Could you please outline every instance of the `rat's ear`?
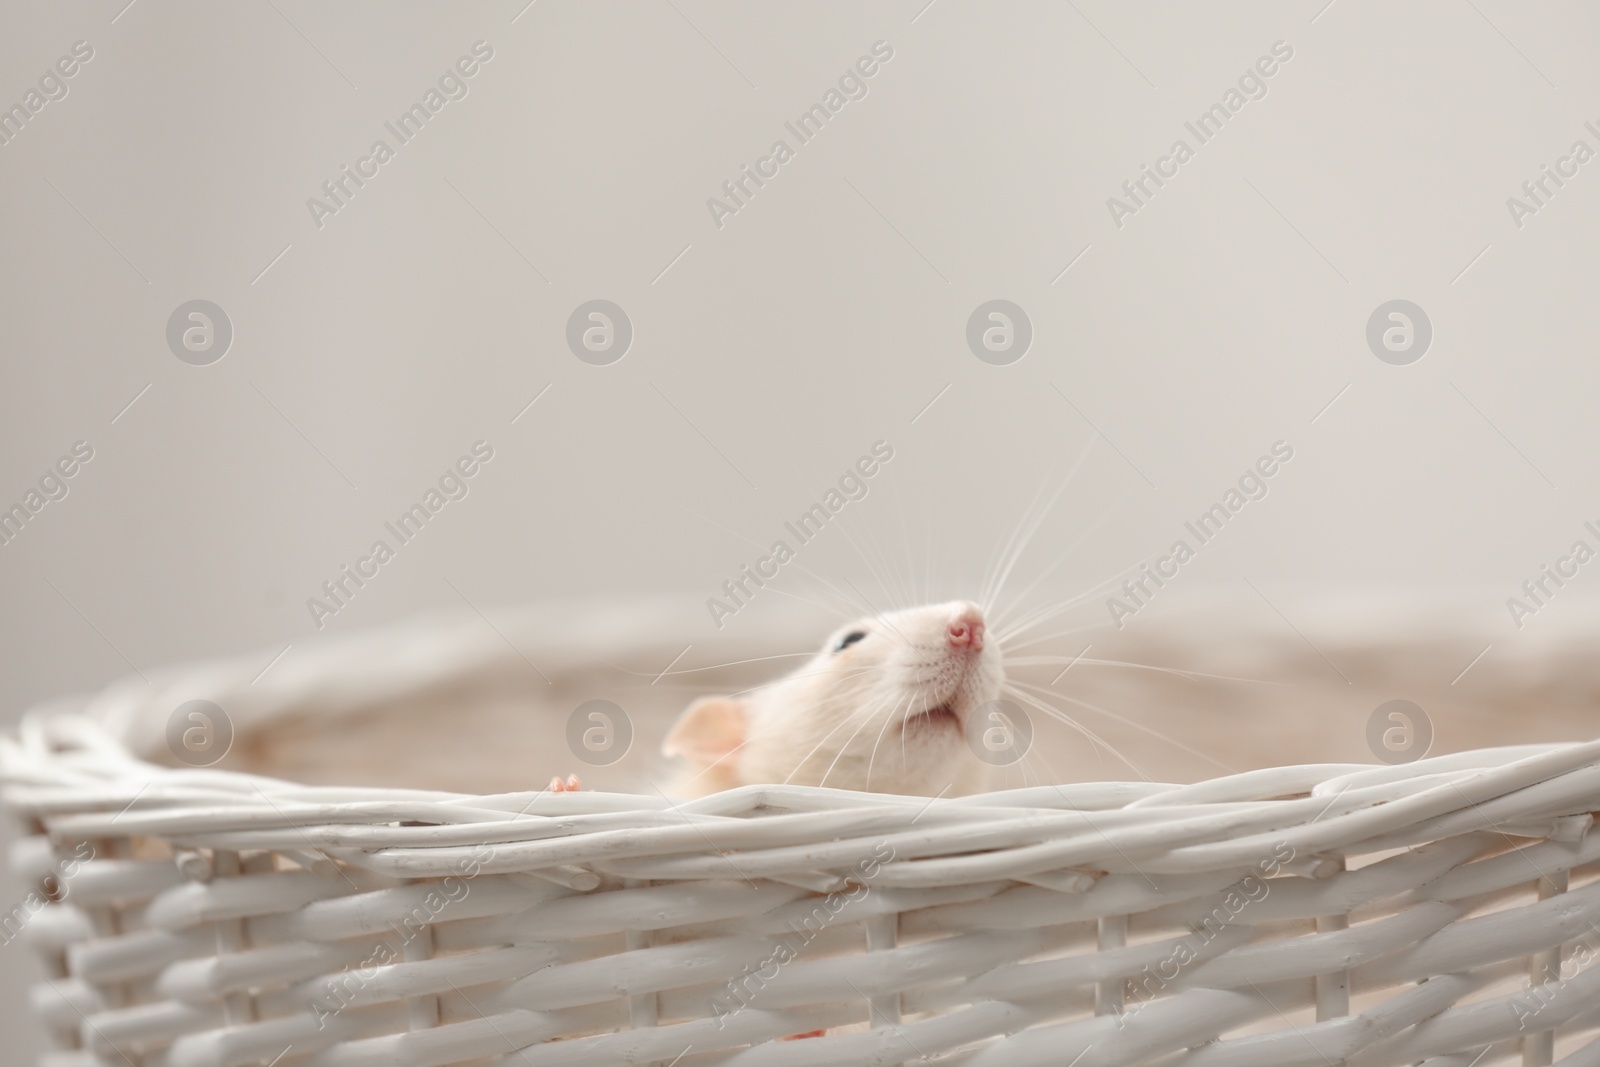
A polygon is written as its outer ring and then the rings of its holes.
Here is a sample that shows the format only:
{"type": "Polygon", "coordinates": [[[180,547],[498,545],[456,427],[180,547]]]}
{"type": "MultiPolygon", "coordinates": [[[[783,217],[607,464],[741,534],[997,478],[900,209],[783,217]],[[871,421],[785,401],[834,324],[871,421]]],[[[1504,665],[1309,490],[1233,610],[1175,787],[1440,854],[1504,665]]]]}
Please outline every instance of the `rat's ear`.
{"type": "Polygon", "coordinates": [[[709,765],[729,755],[746,741],[748,727],[746,702],[730,697],[707,697],[695,701],[678,719],[663,742],[662,754],[669,757],[683,756],[698,764],[709,765]]]}

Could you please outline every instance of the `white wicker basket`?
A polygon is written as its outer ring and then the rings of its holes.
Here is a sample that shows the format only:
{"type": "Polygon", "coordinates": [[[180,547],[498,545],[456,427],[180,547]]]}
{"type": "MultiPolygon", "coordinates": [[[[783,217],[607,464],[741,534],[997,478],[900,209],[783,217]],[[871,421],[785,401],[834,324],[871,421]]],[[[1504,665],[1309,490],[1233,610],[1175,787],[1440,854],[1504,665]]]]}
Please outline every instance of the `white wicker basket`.
{"type": "MultiPolygon", "coordinates": [[[[1330,764],[1255,771],[1187,786],[1093,783],[931,801],[807,788],[750,788],[676,806],[660,795],[501,793],[311,786],[224,770],[159,767],[131,754],[154,751],[176,699],[203,693],[231,711],[242,734],[271,730],[295,710],[330,713],[413,692],[432,694],[513,663],[496,635],[472,621],[389,632],[286,663],[257,684],[260,662],[202,666],[35,711],[0,748],[3,796],[28,829],[11,860],[33,894],[0,923],[38,950],[46,971],[33,1008],[58,1048],[52,1065],[210,1065],[697,1064],[1228,1065],[1600,1065],[1600,842],[1600,742],[1486,749],[1393,766],[1330,764]],[[775,1040],[827,1027],[820,1038],[775,1040]]],[[[645,618],[619,645],[669,649],[645,618]]],[[[529,779],[568,768],[553,754],[529,779]]]]}

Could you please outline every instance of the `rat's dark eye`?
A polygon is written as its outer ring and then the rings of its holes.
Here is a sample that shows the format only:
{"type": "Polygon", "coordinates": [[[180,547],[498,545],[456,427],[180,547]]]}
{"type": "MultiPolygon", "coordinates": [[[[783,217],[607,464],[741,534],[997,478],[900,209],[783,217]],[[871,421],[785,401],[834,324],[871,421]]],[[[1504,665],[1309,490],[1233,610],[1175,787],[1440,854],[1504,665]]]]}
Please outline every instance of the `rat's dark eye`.
{"type": "Polygon", "coordinates": [[[852,631],[842,638],[834,649],[834,652],[840,652],[857,642],[862,640],[869,635],[864,631],[852,631]]]}

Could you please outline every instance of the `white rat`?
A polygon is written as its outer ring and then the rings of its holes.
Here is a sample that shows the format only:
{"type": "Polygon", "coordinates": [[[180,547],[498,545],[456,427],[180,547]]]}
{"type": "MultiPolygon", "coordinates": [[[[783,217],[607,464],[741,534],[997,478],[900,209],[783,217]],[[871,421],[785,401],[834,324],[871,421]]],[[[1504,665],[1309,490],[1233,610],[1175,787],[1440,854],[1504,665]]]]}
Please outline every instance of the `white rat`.
{"type": "Polygon", "coordinates": [[[699,796],[746,784],[785,783],[925,796],[970,794],[985,789],[989,767],[968,745],[968,731],[982,728],[978,710],[1000,696],[1004,675],[1000,650],[987,636],[982,609],[966,600],[893,611],[853,622],[832,634],[817,655],[797,670],[745,697],[709,697],[696,701],[679,718],[662,745],[665,756],[682,756],[690,766],[675,795],[699,796]]]}
{"type": "MultiPolygon", "coordinates": [[[[831,634],[818,654],[797,670],[747,697],[720,696],[698,699],[680,716],[663,743],[663,755],[684,757],[690,766],[673,793],[680,797],[701,796],[747,784],[786,783],[926,796],[961,795],[985,789],[989,767],[968,745],[968,731],[983,728],[980,709],[999,698],[1004,679],[1001,651],[987,636],[983,612],[974,602],[956,601],[890,612],[856,621],[831,634]]],[[[576,776],[552,780],[549,790],[563,792],[581,788],[576,776]]],[[[787,1039],[818,1037],[827,1032],[817,1029],[787,1039]]]]}

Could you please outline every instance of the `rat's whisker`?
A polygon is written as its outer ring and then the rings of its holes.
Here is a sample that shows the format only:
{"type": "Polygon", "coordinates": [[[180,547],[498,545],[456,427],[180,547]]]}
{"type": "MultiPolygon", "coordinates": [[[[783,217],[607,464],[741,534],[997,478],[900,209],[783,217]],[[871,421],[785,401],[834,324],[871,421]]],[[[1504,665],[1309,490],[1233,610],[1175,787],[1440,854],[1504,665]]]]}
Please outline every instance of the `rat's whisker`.
{"type": "Polygon", "coordinates": [[[777,588],[775,584],[769,583],[767,588],[778,595],[812,605],[827,613],[847,621],[856,617],[854,611],[844,611],[836,606],[825,604],[809,598],[777,588]]]}
{"type": "Polygon", "coordinates": [[[873,705],[857,709],[842,717],[807,753],[804,758],[797,762],[794,769],[784,780],[784,784],[788,783],[810,760],[834,734],[858,719],[866,720],[870,718],[873,705]]]}
{"type": "Polygon", "coordinates": [[[747,739],[706,765],[695,775],[683,780],[682,785],[689,785],[698,780],[718,765],[744,748],[751,742],[747,739]]]}
{"type": "Polygon", "coordinates": [[[731,666],[789,658],[808,657],[815,655],[814,651],[797,652],[747,658],[709,665],[657,673],[621,670],[621,673],[642,677],[665,678],[719,669],[731,666]]]}
{"type": "Polygon", "coordinates": [[[863,519],[861,525],[864,537],[870,544],[882,564],[882,577],[879,581],[892,598],[895,608],[909,608],[917,603],[914,585],[902,585],[900,570],[895,564],[896,560],[895,554],[889,551],[879,539],[873,525],[863,519]]]}
{"type": "MultiPolygon", "coordinates": [[[[870,723],[882,706],[881,701],[879,704],[873,705],[868,714],[858,716],[863,720],[839,749],[833,760],[823,774],[818,784],[825,785],[827,779],[856,738],[870,723]]],[[[898,707],[898,700],[894,706],[898,707]]]]}
{"type": "Polygon", "coordinates": [[[1027,613],[1023,617],[1000,628],[999,640],[1012,640],[1021,635],[1084,604],[1115,583],[1117,574],[1062,601],[1043,606],[1027,613]]]}
{"type": "Polygon", "coordinates": [[[1149,779],[1140,768],[1114,745],[1062,710],[1047,704],[1009,683],[1004,690],[1011,696],[1035,708],[1047,716],[1063,723],[1084,735],[1095,748],[1097,754],[1102,747],[1109,752],[1142,778],[1149,779]]]}
{"type": "MultiPolygon", "coordinates": [[[[835,669],[827,664],[823,664],[813,671],[798,671],[789,675],[772,679],[727,695],[731,698],[743,697],[778,684],[789,678],[813,678],[827,675],[835,669]]],[[[839,673],[841,677],[847,677],[876,670],[875,666],[869,664],[845,669],[839,673]]]]}
{"type": "Polygon", "coordinates": [[[1006,605],[997,609],[994,614],[996,627],[1003,627],[1006,620],[1042,582],[1073,554],[1084,542],[1111,518],[1133,494],[1128,492],[1122,495],[1076,538],[1069,546],[1006,605]]]}
{"type": "Polygon", "coordinates": [[[981,606],[987,613],[1002,584],[1001,573],[1009,570],[1014,555],[1020,555],[1031,532],[1025,534],[1048,489],[1052,476],[1047,474],[1041,481],[1032,498],[1015,524],[1011,527],[1004,540],[997,545],[986,568],[978,600],[981,606]]]}
{"type": "Polygon", "coordinates": [[[999,573],[991,590],[985,590],[986,597],[982,602],[986,614],[1005,586],[1014,568],[1039,530],[1047,519],[1061,497],[1071,485],[1075,477],[1093,450],[1098,439],[1091,435],[1086,445],[1063,478],[1061,484],[1031,519],[1026,524],[1026,528],[1009,560],[999,573]]]}
{"type": "Polygon", "coordinates": [[[1194,679],[1198,678],[1276,686],[1288,686],[1287,682],[1266,679],[1226,675],[1126,661],[1079,657],[1047,655],[1029,655],[1025,656],[1008,656],[1006,660],[1007,666],[1035,666],[1067,663],[1143,670],[1194,679]]]}
{"type": "MultiPolygon", "coordinates": [[[[684,505],[680,501],[673,499],[668,502],[685,513],[732,536],[763,553],[768,551],[769,546],[764,546],[748,536],[700,513],[684,505]]],[[[818,575],[802,565],[796,564],[797,569],[822,582],[832,592],[854,608],[858,606],[840,591],[818,575]]],[[[844,617],[851,617],[851,613],[839,612],[812,601],[805,601],[825,610],[832,610],[844,617]]],[[[775,592],[783,592],[774,588],[775,592]]],[[[806,598],[794,597],[803,600],[806,598]]]]}
{"type": "MultiPolygon", "coordinates": [[[[840,722],[830,729],[783,780],[783,784],[788,784],[834,734],[857,719],[861,719],[862,723],[840,748],[840,755],[870,719],[873,705],[858,710],[842,718],[840,722]]],[[[827,775],[840,758],[836,755],[834,761],[818,782],[818,786],[825,785],[827,775]]]]}
{"type": "MultiPolygon", "coordinates": [[[[897,700],[894,706],[884,718],[883,723],[875,740],[869,758],[866,779],[866,786],[870,791],[872,770],[875,764],[875,758],[885,732],[890,724],[894,722],[902,701],[897,700]]],[[[903,699],[908,705],[912,694],[906,693],[903,699]]],[[[903,728],[901,732],[903,746],[904,732],[903,728]]]]}
{"type": "Polygon", "coordinates": [[[1029,638],[1019,642],[1009,641],[1005,642],[1008,647],[1006,662],[1012,662],[1011,656],[1013,652],[1059,640],[1063,638],[1093,632],[1104,631],[1104,623],[1090,623],[1043,635],[1029,638]]]}
{"type": "MultiPolygon", "coordinates": [[[[927,603],[930,599],[930,592],[926,587],[918,588],[917,574],[903,505],[897,493],[894,497],[904,550],[903,558],[907,571],[909,588],[913,599],[907,606],[917,603],[927,603]]],[[[927,527],[931,530],[931,524],[927,527]]]]}
{"type": "Polygon", "coordinates": [[[1098,596],[1101,591],[1112,586],[1122,571],[1096,584],[1069,598],[1041,606],[1023,614],[1021,618],[1002,624],[997,624],[997,630],[1002,639],[1012,639],[1045,622],[1058,617],[1098,596]]]}
{"type": "Polygon", "coordinates": [[[1115,721],[1158,739],[1186,753],[1210,763],[1229,774],[1239,773],[1237,769],[1206,753],[1136,721],[1122,714],[1069,695],[1027,683],[1017,682],[1013,684],[1064,700],[1111,718],[1115,721]]]}
{"type": "Polygon", "coordinates": [[[1125,568],[1078,594],[1059,603],[1047,606],[1036,610],[1004,628],[997,638],[1003,642],[1012,640],[1034,628],[1079,606],[1098,595],[1100,591],[1114,584],[1119,576],[1128,572],[1125,568]]]}

